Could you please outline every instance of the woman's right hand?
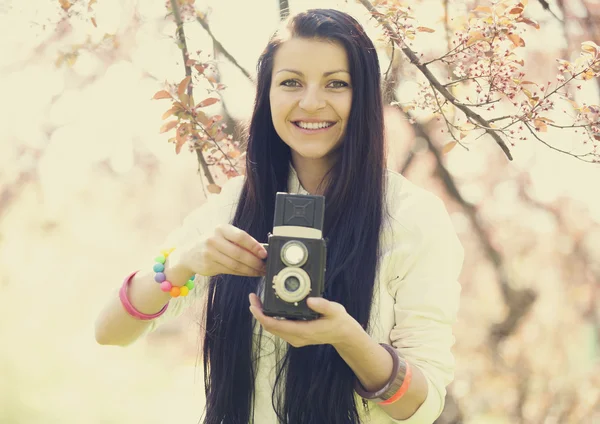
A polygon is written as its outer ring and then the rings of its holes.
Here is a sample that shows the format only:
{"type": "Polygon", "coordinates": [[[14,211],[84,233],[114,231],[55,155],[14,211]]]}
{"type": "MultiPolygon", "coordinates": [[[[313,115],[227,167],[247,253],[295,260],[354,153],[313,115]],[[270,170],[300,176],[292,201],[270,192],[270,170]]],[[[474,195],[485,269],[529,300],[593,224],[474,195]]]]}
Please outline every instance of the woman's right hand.
{"type": "Polygon", "coordinates": [[[264,260],[267,256],[267,251],[261,244],[246,232],[230,224],[217,226],[212,235],[205,237],[195,244],[190,246],[182,256],[186,266],[197,274],[209,277],[220,274],[228,274],[244,276],[265,276],[266,268],[264,260]]]}

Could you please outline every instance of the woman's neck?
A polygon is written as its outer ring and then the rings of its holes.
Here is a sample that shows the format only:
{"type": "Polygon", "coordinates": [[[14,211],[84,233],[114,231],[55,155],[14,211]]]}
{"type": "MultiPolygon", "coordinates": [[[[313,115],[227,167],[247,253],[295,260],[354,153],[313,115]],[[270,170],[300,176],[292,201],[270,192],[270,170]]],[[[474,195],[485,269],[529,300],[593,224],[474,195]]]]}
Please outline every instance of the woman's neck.
{"type": "Polygon", "coordinates": [[[297,175],[301,186],[310,194],[323,194],[326,184],[322,183],[325,176],[331,166],[328,160],[324,159],[310,159],[298,157],[292,153],[292,163],[297,175]]]}

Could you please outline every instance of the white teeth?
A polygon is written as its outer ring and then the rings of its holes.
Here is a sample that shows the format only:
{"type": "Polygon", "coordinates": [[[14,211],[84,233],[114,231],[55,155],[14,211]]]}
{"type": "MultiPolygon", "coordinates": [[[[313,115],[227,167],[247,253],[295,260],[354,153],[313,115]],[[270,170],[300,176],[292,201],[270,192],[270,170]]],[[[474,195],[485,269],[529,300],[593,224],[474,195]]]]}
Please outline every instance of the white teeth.
{"type": "Polygon", "coordinates": [[[316,123],[297,122],[298,126],[304,129],[314,129],[312,130],[324,128],[333,125],[333,123],[324,122],[316,123]]]}

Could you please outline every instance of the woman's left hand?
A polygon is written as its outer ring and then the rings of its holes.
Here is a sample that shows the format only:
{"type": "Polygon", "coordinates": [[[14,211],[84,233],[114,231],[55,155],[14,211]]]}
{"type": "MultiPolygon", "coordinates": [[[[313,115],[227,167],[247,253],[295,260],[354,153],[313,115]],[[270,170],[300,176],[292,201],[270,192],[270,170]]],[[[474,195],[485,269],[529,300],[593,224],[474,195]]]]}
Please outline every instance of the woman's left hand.
{"type": "Polygon", "coordinates": [[[330,344],[335,347],[348,341],[356,331],[362,331],[360,324],[347,313],[343,305],[323,298],[312,297],[307,299],[307,306],[323,316],[315,320],[306,321],[280,320],[264,315],[262,311],[262,303],[256,294],[250,294],[250,310],[253,315],[266,331],[281,338],[294,347],[301,347],[311,345],[330,344]]]}

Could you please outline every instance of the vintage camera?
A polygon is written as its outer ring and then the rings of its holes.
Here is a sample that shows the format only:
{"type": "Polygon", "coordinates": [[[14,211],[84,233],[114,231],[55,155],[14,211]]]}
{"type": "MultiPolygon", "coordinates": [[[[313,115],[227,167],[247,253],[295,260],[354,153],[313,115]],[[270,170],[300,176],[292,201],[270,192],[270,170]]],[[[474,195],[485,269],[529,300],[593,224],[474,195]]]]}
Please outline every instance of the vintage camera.
{"type": "Polygon", "coordinates": [[[268,236],[266,272],[264,291],[263,310],[265,315],[293,320],[308,320],[317,319],[320,315],[309,308],[306,303],[306,297],[321,297],[323,293],[326,259],[326,243],[322,236],[324,218],[325,200],[324,196],[285,193],[277,192],[273,230],[268,236]]]}

